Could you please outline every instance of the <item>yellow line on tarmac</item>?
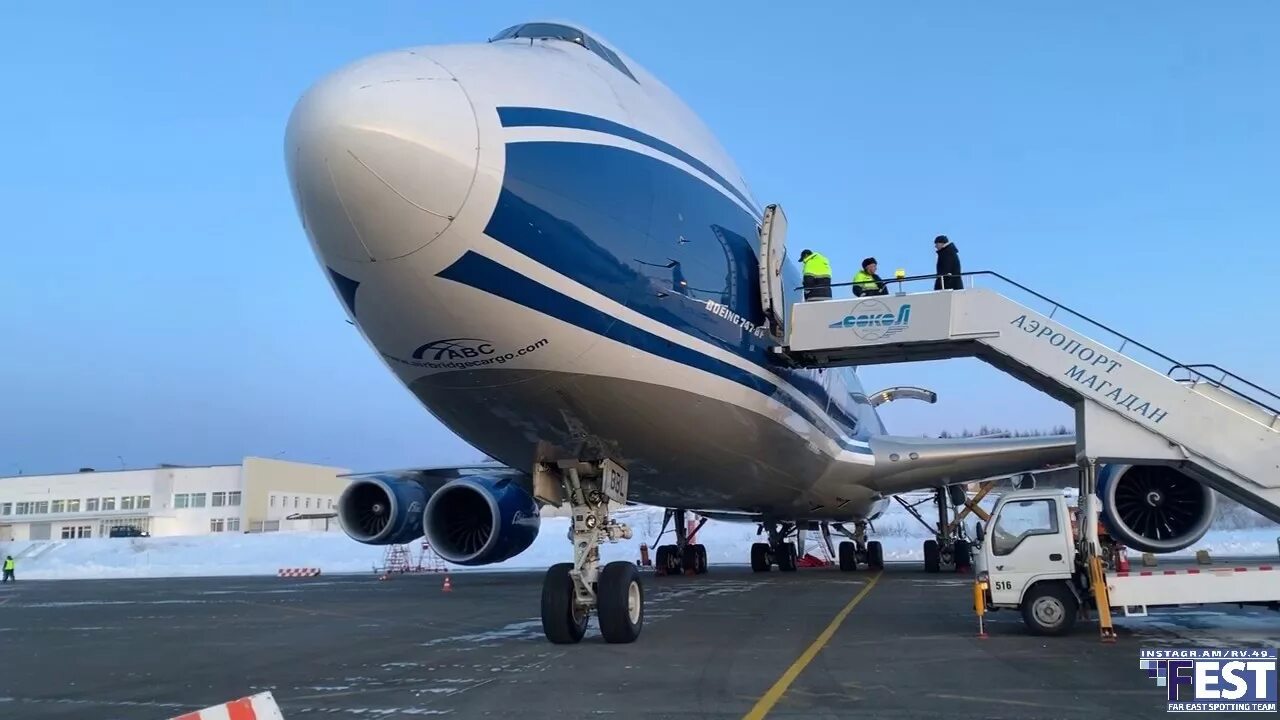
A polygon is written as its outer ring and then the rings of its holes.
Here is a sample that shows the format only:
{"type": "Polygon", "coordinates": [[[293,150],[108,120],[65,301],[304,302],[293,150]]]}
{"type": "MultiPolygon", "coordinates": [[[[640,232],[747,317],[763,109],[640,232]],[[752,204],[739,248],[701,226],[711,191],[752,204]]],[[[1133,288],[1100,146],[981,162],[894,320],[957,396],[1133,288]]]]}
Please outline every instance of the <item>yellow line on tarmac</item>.
{"type": "Polygon", "coordinates": [[[772,709],[783,696],[793,682],[828,642],[848,615],[865,597],[880,579],[882,571],[876,574],[867,584],[836,616],[816,639],[757,702],[742,720],[762,720],[772,709]]]}

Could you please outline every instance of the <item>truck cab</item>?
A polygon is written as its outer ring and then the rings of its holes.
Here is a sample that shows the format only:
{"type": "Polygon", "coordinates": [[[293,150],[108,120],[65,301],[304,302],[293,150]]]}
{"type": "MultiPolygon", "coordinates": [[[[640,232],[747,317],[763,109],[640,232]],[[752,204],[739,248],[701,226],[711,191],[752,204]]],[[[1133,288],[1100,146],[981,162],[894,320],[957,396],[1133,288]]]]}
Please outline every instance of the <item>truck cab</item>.
{"type": "Polygon", "coordinates": [[[1060,635],[1071,631],[1085,598],[1076,561],[1077,554],[1069,506],[1062,490],[1041,490],[1019,490],[1004,495],[997,503],[985,528],[979,526],[979,548],[976,565],[978,581],[983,585],[985,604],[992,609],[1021,609],[1026,624],[1035,634],[1060,635]]]}
{"type": "Polygon", "coordinates": [[[993,509],[987,526],[978,525],[975,600],[980,615],[986,609],[1018,609],[1031,632],[1042,635],[1061,635],[1071,632],[1083,606],[1097,610],[1104,637],[1114,638],[1110,609],[1121,608],[1125,615],[1145,614],[1149,607],[1216,604],[1255,605],[1280,610],[1280,575],[1269,562],[1257,565],[1199,565],[1185,569],[1131,572],[1107,567],[1100,557],[1101,544],[1087,560],[1082,554],[1087,521],[1096,524],[1096,517],[1082,512],[1079,530],[1073,522],[1074,512],[1062,490],[1016,490],[1001,497],[993,509]]]}

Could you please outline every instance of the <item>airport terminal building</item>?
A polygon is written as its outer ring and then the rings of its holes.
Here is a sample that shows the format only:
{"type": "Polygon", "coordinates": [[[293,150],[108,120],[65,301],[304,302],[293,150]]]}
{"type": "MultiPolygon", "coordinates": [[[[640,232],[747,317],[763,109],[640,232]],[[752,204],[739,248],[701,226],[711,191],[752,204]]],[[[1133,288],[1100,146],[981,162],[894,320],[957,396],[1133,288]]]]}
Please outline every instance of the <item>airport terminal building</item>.
{"type": "Polygon", "coordinates": [[[86,468],[78,473],[0,478],[0,541],[69,539],[110,536],[113,528],[134,528],[116,533],[138,532],[156,536],[199,535],[226,532],[263,532],[338,529],[334,506],[347,481],[340,477],[347,469],[251,457],[236,465],[191,467],[171,466],[137,470],[97,471],[86,468]]]}

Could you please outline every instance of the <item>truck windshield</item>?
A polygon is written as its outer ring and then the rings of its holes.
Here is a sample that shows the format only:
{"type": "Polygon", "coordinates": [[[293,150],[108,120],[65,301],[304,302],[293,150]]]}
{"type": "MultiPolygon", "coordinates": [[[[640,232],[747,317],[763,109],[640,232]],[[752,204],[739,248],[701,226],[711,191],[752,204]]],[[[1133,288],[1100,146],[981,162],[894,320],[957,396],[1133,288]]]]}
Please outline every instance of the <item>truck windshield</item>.
{"type": "Polygon", "coordinates": [[[1029,500],[1006,504],[1001,510],[995,522],[991,532],[992,551],[994,555],[1006,555],[1013,551],[1027,537],[1038,535],[1049,535],[1058,533],[1058,521],[1053,502],[1047,499],[1029,500]]]}

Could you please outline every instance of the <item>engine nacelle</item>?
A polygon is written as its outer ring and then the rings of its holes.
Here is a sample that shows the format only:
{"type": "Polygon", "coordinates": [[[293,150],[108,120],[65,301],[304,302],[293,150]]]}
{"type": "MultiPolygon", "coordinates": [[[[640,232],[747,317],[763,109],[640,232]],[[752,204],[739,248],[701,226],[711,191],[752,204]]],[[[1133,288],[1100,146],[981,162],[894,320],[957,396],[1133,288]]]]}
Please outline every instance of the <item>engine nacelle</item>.
{"type": "Polygon", "coordinates": [[[338,514],[341,525],[346,534],[361,543],[379,545],[409,543],[423,536],[422,519],[427,500],[427,494],[424,488],[416,482],[367,478],[353,481],[344,491],[338,501],[338,514]]]}
{"type": "Polygon", "coordinates": [[[494,479],[480,476],[455,479],[431,495],[425,507],[422,522],[427,539],[435,551],[448,562],[464,566],[486,565],[503,561],[521,553],[534,542],[540,527],[540,512],[537,504],[531,495],[509,478],[494,479]]]}
{"type": "Polygon", "coordinates": [[[1211,488],[1171,467],[1155,465],[1105,465],[1099,469],[1097,486],[1101,504],[1101,518],[1108,532],[1123,545],[1141,552],[1164,553],[1177,551],[1192,545],[1206,533],[1215,516],[1216,496],[1211,488]]]}

